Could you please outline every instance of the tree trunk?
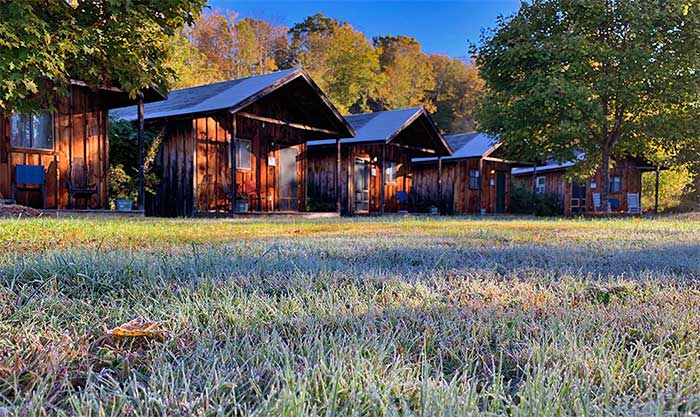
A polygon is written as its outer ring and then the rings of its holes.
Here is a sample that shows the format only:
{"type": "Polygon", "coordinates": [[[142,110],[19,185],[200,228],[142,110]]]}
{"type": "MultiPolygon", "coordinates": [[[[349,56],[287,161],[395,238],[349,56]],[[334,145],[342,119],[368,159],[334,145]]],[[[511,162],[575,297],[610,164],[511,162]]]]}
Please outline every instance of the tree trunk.
{"type": "Polygon", "coordinates": [[[610,147],[604,145],[602,148],[602,154],[600,170],[601,174],[600,195],[600,210],[604,212],[610,212],[608,201],[609,186],[610,160],[610,147]]]}

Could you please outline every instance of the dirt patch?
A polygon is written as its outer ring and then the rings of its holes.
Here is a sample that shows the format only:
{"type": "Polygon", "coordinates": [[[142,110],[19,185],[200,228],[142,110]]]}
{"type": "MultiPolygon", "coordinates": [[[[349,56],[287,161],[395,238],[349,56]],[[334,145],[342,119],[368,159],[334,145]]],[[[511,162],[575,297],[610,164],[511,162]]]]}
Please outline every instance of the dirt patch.
{"type": "Polygon", "coordinates": [[[688,213],[671,214],[673,215],[664,216],[664,218],[672,219],[677,220],[683,220],[696,221],[700,220],[700,212],[686,212],[688,213]]]}
{"type": "Polygon", "coordinates": [[[42,212],[36,209],[29,207],[18,205],[11,204],[9,205],[0,205],[0,218],[8,218],[31,217],[38,217],[42,215],[42,212]]]}

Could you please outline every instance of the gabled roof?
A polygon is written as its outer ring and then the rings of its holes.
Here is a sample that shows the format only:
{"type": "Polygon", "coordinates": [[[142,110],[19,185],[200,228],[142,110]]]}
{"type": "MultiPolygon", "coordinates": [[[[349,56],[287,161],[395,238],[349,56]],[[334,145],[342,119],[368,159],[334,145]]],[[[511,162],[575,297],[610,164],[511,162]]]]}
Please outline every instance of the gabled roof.
{"type": "MultiPolygon", "coordinates": [[[[190,114],[209,112],[234,107],[248,98],[296,74],[298,68],[261,75],[176,90],[171,91],[166,100],[156,103],[146,104],[144,108],[146,120],[165,118],[190,114]]],[[[136,106],[132,106],[113,110],[112,114],[119,118],[132,121],[137,119],[136,106]]]]}
{"type": "MultiPolygon", "coordinates": [[[[443,160],[451,160],[486,157],[494,151],[500,144],[496,138],[485,133],[473,132],[445,136],[445,139],[450,145],[454,151],[451,156],[443,157],[443,160]]],[[[428,158],[414,158],[412,162],[430,162],[438,160],[434,157],[428,158]]]]}
{"type": "MultiPolygon", "coordinates": [[[[347,122],[313,81],[300,67],[261,75],[170,91],[167,100],[161,102],[146,104],[144,108],[145,120],[150,120],[206,113],[223,110],[234,112],[238,111],[254,102],[258,99],[301,77],[317,92],[320,98],[333,114],[335,120],[344,126],[343,133],[351,135],[355,133],[347,122]]],[[[109,113],[119,118],[132,121],[137,119],[136,106],[131,106],[113,110],[109,113]]]]}
{"type": "MultiPolygon", "coordinates": [[[[404,109],[358,114],[344,116],[356,133],[355,137],[341,139],[341,144],[368,143],[389,143],[414,122],[421,117],[425,117],[437,141],[441,142],[447,152],[451,154],[451,148],[444,138],[439,132],[428,114],[423,107],[414,107],[404,109]]],[[[308,146],[318,146],[334,144],[335,139],[325,139],[306,142],[308,146]]]]}
{"type": "Polygon", "coordinates": [[[566,169],[575,165],[586,157],[584,153],[580,153],[575,157],[578,159],[571,161],[559,162],[553,161],[549,161],[544,165],[535,167],[537,168],[529,167],[513,168],[511,172],[513,175],[517,175],[532,174],[534,170],[537,173],[554,171],[566,169]]]}

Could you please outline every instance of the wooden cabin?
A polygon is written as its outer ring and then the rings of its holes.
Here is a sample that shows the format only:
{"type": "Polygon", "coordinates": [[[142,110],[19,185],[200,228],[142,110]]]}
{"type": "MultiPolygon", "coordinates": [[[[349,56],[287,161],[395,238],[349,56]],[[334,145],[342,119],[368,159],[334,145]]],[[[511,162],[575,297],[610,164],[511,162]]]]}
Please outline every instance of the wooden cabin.
{"type": "Polygon", "coordinates": [[[442,158],[419,158],[413,160],[414,171],[413,185],[416,198],[432,206],[440,208],[440,212],[463,214],[495,214],[508,213],[510,209],[510,198],[511,170],[516,162],[504,159],[501,154],[499,142],[493,137],[482,133],[473,132],[446,136],[445,138],[454,151],[453,155],[442,158]]]}
{"type": "MultiPolygon", "coordinates": [[[[514,183],[524,185],[540,194],[551,193],[560,197],[565,215],[577,214],[586,212],[607,211],[595,206],[600,203],[599,192],[601,185],[601,174],[600,170],[592,177],[585,181],[578,182],[568,179],[565,175],[568,169],[574,166],[579,160],[560,163],[551,161],[544,165],[534,167],[514,168],[512,172],[514,183]]],[[[642,173],[660,169],[644,159],[628,157],[615,161],[610,168],[608,190],[608,196],[611,212],[640,213],[647,208],[641,207],[642,173]]],[[[581,154],[577,156],[581,161],[585,155],[581,154]]]]}
{"type": "MultiPolygon", "coordinates": [[[[37,208],[60,209],[108,209],[109,144],[107,135],[108,129],[108,109],[134,103],[122,90],[110,87],[91,87],[79,81],[72,81],[69,86],[69,95],[57,97],[54,105],[55,111],[45,111],[34,114],[0,114],[0,200],[13,202],[37,208]]],[[[157,94],[150,91],[145,99],[151,101],[163,98],[157,94]]]]}
{"type": "Polygon", "coordinates": [[[451,150],[427,112],[421,107],[407,109],[351,115],[345,117],[356,132],[356,136],[344,138],[337,142],[331,139],[308,142],[308,205],[315,211],[330,211],[339,204],[342,214],[394,213],[412,208],[407,198],[412,185],[412,158],[451,155],[451,150]],[[336,172],[335,165],[339,159],[341,168],[336,172]]]}
{"type": "MultiPolygon", "coordinates": [[[[355,133],[319,88],[302,69],[294,69],[173,91],[166,101],[144,105],[146,126],[162,132],[162,141],[155,162],[155,172],[161,177],[156,196],[147,203],[147,214],[168,217],[201,215],[232,212],[296,212],[305,210],[306,141],[313,139],[351,137],[355,133]]],[[[134,106],[114,111],[114,116],[128,120],[136,120],[137,110],[134,106]]]]}

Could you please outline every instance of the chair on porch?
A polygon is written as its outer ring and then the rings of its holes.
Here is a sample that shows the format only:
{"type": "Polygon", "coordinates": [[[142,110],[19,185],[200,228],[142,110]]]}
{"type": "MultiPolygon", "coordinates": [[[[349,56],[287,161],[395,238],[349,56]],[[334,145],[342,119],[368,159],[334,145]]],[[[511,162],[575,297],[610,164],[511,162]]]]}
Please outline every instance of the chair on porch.
{"type": "Polygon", "coordinates": [[[257,188],[254,182],[250,180],[245,180],[243,186],[243,194],[247,197],[250,202],[255,201],[255,210],[262,210],[262,193],[257,193],[257,188]]]}
{"type": "Polygon", "coordinates": [[[592,196],[594,211],[597,212],[601,211],[601,200],[600,193],[592,193],[592,196]]]}
{"type": "Polygon", "coordinates": [[[97,184],[90,183],[88,169],[83,158],[76,157],[71,160],[68,172],[67,186],[69,197],[69,207],[74,209],[74,200],[83,200],[86,208],[96,208],[97,204],[97,184]]]}
{"type": "Polygon", "coordinates": [[[40,165],[16,165],[15,170],[15,181],[13,184],[13,198],[16,202],[17,199],[16,192],[34,192],[39,191],[42,195],[42,209],[46,207],[46,183],[44,167],[40,165]]]}
{"type": "Polygon", "coordinates": [[[637,214],[642,214],[642,209],[640,201],[640,197],[638,193],[627,193],[627,205],[628,213],[637,214]]]}

